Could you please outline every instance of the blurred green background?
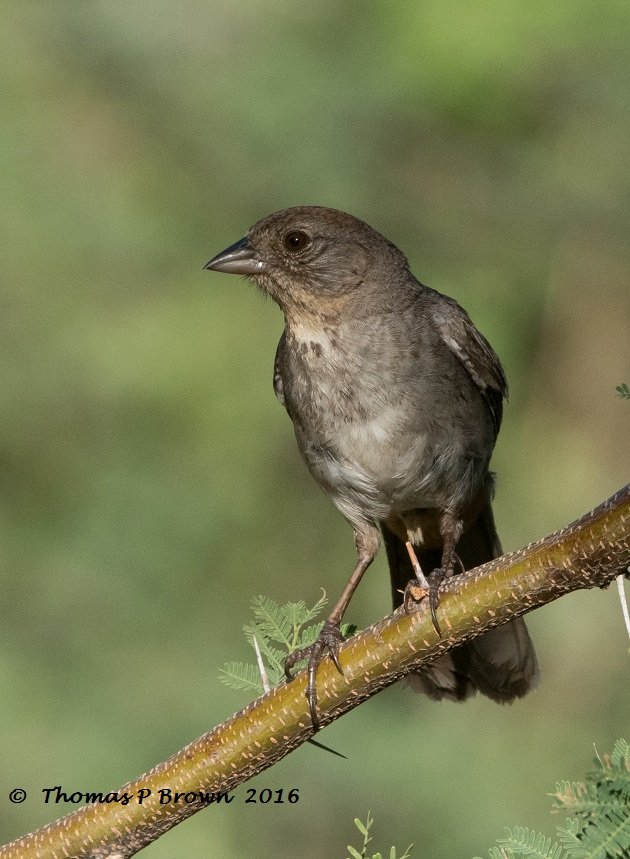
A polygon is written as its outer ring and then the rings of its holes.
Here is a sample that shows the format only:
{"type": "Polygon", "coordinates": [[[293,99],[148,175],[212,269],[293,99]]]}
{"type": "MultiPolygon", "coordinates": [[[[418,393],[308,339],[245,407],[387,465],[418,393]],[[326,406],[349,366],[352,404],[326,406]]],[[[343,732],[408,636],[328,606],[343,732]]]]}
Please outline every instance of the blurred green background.
{"type": "MultiPolygon", "coordinates": [[[[0,841],[16,837],[69,809],[43,804],[41,788],[58,785],[75,792],[113,789],[166,757],[247,702],[216,679],[223,661],[249,657],[241,632],[253,594],[314,601],[324,586],[335,599],[355,560],[351,530],[311,480],[296,453],[290,422],[272,394],[271,372],[282,315],[239,279],[203,272],[202,265],[270,210],[312,202],[347,209],[372,224],[407,252],[417,277],[460,300],[503,358],[512,390],[493,464],[500,475],[495,512],[506,549],[517,548],[572,520],[627,482],[630,405],[615,396],[615,385],[629,380],[630,19],[626,0],[533,2],[440,0],[268,2],[5,0],[0,11],[1,310],[1,508],[0,841]],[[24,805],[10,805],[6,793],[17,785],[30,792],[24,805]]],[[[417,859],[482,856],[507,823],[553,830],[548,793],[560,777],[579,778],[590,763],[593,742],[603,752],[628,730],[628,652],[614,591],[571,595],[529,616],[544,675],[539,691],[510,708],[479,699],[462,706],[437,704],[395,686],[325,731],[321,739],[348,755],[348,762],[305,746],[255,781],[257,787],[301,788],[299,805],[233,805],[204,811],[145,851],[154,859],[173,857],[337,857],[359,839],[351,820],[373,811],[377,850],[415,842],[417,859]]],[[[382,556],[360,588],[347,619],[363,627],[389,610],[389,584],[382,556]]]]}

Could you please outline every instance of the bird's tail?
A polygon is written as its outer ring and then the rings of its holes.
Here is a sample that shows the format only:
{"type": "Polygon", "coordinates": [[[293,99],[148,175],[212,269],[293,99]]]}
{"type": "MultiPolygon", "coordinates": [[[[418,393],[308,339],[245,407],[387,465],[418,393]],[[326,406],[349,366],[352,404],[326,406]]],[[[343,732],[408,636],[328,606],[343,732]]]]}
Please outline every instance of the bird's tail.
{"type": "MultiPolygon", "coordinates": [[[[438,659],[426,668],[410,676],[412,686],[435,699],[463,700],[479,691],[493,700],[503,703],[523,696],[537,685],[539,677],[538,660],[523,618],[517,618],[480,636],[472,641],[458,647],[438,659]]],[[[467,571],[499,556],[502,552],[494,521],[489,497],[477,517],[461,537],[456,549],[458,555],[467,571]]],[[[406,548],[401,539],[383,526],[383,534],[389,563],[394,609],[401,604],[406,583],[414,576],[406,548]]],[[[426,576],[441,563],[441,550],[420,550],[415,552],[426,576]]]]}

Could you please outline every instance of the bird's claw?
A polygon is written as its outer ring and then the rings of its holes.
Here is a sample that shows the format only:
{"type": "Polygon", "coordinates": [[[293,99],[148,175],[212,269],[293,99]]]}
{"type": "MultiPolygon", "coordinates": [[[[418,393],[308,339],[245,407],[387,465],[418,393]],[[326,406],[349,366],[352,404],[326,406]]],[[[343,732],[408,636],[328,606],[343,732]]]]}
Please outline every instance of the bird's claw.
{"type": "Polygon", "coordinates": [[[446,576],[446,573],[443,568],[435,568],[429,576],[429,604],[431,613],[431,617],[434,628],[438,635],[442,638],[442,632],[437,617],[437,610],[440,602],[439,591],[439,586],[446,576]]]}
{"type": "Polygon", "coordinates": [[[422,600],[428,596],[432,622],[434,628],[438,635],[442,638],[442,633],[437,616],[437,610],[439,606],[439,587],[441,583],[447,576],[446,571],[442,568],[436,568],[428,575],[428,589],[419,583],[417,579],[411,579],[404,590],[403,604],[405,611],[409,614],[417,610],[417,606],[422,600]]]}
{"type": "Polygon", "coordinates": [[[292,680],[292,670],[296,664],[304,659],[308,659],[308,678],[306,695],[309,705],[309,712],[314,730],[317,732],[321,726],[317,711],[316,671],[319,665],[324,657],[328,654],[340,674],[344,674],[339,658],[339,648],[344,639],[337,624],[326,621],[317,639],[312,645],[293,652],[285,659],[284,669],[287,680],[292,680]]]}
{"type": "Polygon", "coordinates": [[[429,593],[429,589],[421,584],[415,578],[408,581],[403,593],[403,606],[406,613],[411,614],[418,610],[418,606],[426,597],[429,593]]]}

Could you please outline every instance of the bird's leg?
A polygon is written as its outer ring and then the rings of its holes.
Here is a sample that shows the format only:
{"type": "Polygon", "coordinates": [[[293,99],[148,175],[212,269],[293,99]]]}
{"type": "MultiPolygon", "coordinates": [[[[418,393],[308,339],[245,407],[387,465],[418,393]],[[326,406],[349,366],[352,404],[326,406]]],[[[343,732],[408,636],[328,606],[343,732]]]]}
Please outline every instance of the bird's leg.
{"type": "Polygon", "coordinates": [[[463,531],[463,519],[451,511],[445,511],[442,515],[440,523],[440,533],[442,537],[443,543],[441,566],[442,575],[440,580],[444,578],[449,577],[453,574],[456,561],[462,563],[454,551],[463,531]]]}
{"type": "Polygon", "coordinates": [[[406,585],[403,596],[403,605],[405,610],[408,614],[416,610],[414,606],[422,601],[430,591],[430,585],[421,567],[412,544],[410,540],[406,540],[405,545],[415,575],[415,579],[411,579],[406,585]]]}
{"type": "Polygon", "coordinates": [[[428,594],[432,620],[433,625],[438,635],[442,635],[437,618],[437,606],[439,601],[437,597],[437,587],[434,583],[434,571],[429,576],[429,581],[425,576],[415,553],[412,543],[408,540],[405,544],[416,578],[409,581],[406,586],[403,598],[403,605],[407,613],[416,610],[413,606],[423,600],[428,594]]]}
{"type": "Polygon", "coordinates": [[[405,544],[412,566],[420,587],[425,589],[428,591],[429,587],[429,583],[422,570],[410,540],[406,540],[405,544]]]}
{"type": "Polygon", "coordinates": [[[441,560],[441,566],[432,570],[427,579],[422,570],[410,540],[405,543],[416,578],[411,580],[405,588],[403,604],[408,613],[413,610],[412,606],[422,600],[428,593],[432,622],[435,630],[441,637],[442,633],[437,618],[437,610],[439,603],[439,586],[442,581],[453,574],[455,563],[462,563],[454,551],[462,532],[462,520],[450,511],[444,511],[441,516],[439,528],[443,546],[441,560]]]}
{"type": "Polygon", "coordinates": [[[343,639],[340,629],[341,620],[364,573],[374,559],[380,543],[380,537],[377,528],[366,523],[361,530],[355,528],[355,540],[358,556],[357,564],[342,593],[325,623],[317,639],[313,645],[293,652],[285,661],[285,675],[288,680],[292,679],[291,669],[301,660],[308,658],[308,679],[306,695],[309,705],[309,710],[314,731],[319,731],[320,725],[317,708],[316,671],[324,656],[328,654],[339,672],[344,673],[338,658],[339,647],[343,639]]]}
{"type": "Polygon", "coordinates": [[[451,511],[444,511],[440,521],[440,532],[443,543],[441,566],[433,570],[429,577],[429,602],[433,624],[438,634],[442,635],[437,619],[437,610],[439,603],[439,586],[444,579],[453,575],[455,564],[459,559],[455,552],[456,547],[463,530],[463,520],[451,511]]]}

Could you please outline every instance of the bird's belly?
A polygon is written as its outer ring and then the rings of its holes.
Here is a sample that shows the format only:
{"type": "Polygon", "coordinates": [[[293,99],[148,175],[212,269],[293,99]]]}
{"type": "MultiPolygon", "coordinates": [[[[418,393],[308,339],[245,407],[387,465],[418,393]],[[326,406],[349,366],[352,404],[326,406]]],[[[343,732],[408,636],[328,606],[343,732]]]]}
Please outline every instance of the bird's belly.
{"type": "Polygon", "coordinates": [[[315,440],[311,438],[302,448],[308,465],[315,478],[345,516],[352,521],[360,519],[383,520],[399,512],[419,507],[444,506],[439,489],[440,480],[436,485],[434,456],[427,443],[427,433],[418,427],[412,434],[403,428],[399,411],[388,407],[377,415],[363,421],[353,421],[337,425],[334,432],[323,439],[315,440]]]}

